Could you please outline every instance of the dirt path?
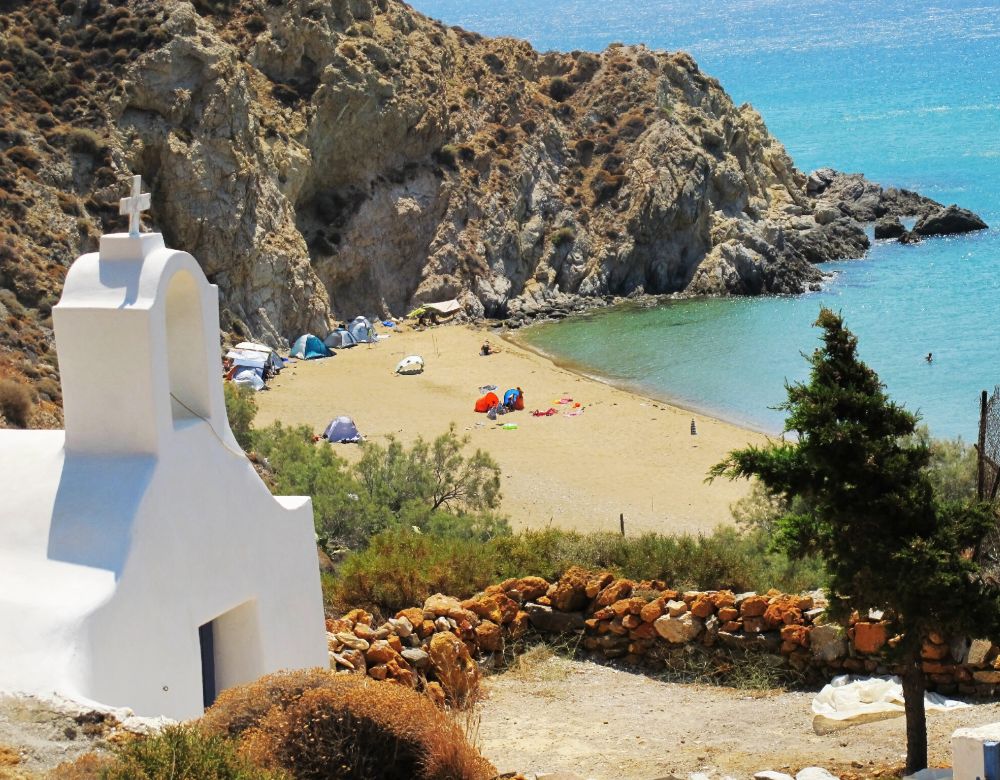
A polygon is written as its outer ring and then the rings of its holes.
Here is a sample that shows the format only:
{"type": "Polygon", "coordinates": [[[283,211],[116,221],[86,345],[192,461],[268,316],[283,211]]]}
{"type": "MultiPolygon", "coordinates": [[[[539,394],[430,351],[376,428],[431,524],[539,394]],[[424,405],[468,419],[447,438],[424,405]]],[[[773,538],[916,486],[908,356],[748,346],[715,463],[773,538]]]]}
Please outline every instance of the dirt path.
{"type": "MultiPolygon", "coordinates": [[[[488,679],[489,697],[480,708],[479,742],[482,752],[502,771],[540,772],[570,771],[595,780],[651,780],[672,775],[685,777],[694,772],[748,778],[756,771],[771,769],[793,774],[805,766],[821,766],[836,774],[873,775],[878,768],[901,765],[905,757],[905,724],[902,718],[859,726],[824,736],[815,735],[810,726],[812,692],[752,693],[717,687],[659,682],[649,677],[591,663],[552,657],[488,679]]],[[[950,735],[955,728],[1000,721],[1000,704],[991,701],[951,713],[928,713],[931,765],[950,764],[950,735]]]]}

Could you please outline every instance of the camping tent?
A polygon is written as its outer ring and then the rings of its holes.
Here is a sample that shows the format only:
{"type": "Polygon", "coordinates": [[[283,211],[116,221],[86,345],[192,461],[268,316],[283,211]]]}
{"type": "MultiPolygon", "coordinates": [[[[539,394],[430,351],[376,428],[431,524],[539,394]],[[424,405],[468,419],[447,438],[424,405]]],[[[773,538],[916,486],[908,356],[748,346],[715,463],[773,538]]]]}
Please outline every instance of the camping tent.
{"type": "Polygon", "coordinates": [[[347,328],[357,343],[367,343],[376,341],[374,330],[369,320],[362,316],[358,316],[349,324],[347,328]]]}
{"type": "Polygon", "coordinates": [[[326,346],[332,349],[353,347],[358,343],[352,334],[346,328],[337,328],[328,334],[324,342],[326,346]]]}
{"type": "Polygon", "coordinates": [[[513,410],[524,410],[524,399],[523,392],[518,388],[514,389],[509,389],[504,395],[503,405],[508,409],[513,410]]]}
{"type": "Polygon", "coordinates": [[[264,389],[265,385],[263,378],[263,369],[249,366],[240,366],[234,373],[231,381],[237,385],[249,387],[256,391],[264,389]]]}
{"type": "Polygon", "coordinates": [[[334,354],[319,338],[311,334],[304,334],[297,339],[292,348],[291,353],[292,357],[303,359],[312,359],[330,356],[334,354]]]}
{"type": "Polygon", "coordinates": [[[284,366],[284,360],[271,348],[262,344],[251,342],[241,342],[235,346],[233,351],[256,352],[265,354],[267,359],[267,364],[276,371],[280,371],[284,366]]]}
{"type": "Polygon", "coordinates": [[[491,409],[500,405],[500,401],[495,393],[489,392],[477,400],[474,407],[474,412],[485,413],[491,409]]]}
{"type": "Polygon", "coordinates": [[[424,368],[424,361],[422,357],[418,355],[410,355],[399,362],[394,370],[398,374],[402,374],[421,373],[424,368]]]}
{"type": "Polygon", "coordinates": [[[231,359],[234,365],[263,369],[267,363],[268,358],[265,354],[248,350],[232,349],[227,352],[225,357],[231,359]]]}
{"type": "Polygon", "coordinates": [[[345,416],[341,416],[330,422],[324,432],[323,437],[329,441],[335,443],[349,443],[358,442],[362,440],[361,436],[354,421],[349,417],[345,416]]]}

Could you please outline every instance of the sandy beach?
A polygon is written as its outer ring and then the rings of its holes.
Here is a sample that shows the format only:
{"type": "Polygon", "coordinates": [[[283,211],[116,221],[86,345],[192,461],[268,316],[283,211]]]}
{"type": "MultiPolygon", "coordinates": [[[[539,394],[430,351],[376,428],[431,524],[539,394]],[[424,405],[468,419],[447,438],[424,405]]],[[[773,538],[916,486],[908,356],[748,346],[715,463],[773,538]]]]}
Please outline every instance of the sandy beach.
{"type": "MultiPolygon", "coordinates": [[[[339,350],[334,358],[292,363],[271,384],[272,389],[258,394],[257,427],[276,422],[310,425],[318,434],[337,415],[351,416],[367,439],[382,443],[390,434],[407,444],[419,436],[429,439],[446,431],[450,423],[476,447],[491,453],[503,470],[502,510],[515,528],[558,527],[583,531],[618,531],[620,512],[625,516],[626,533],[711,531],[718,524],[732,522],[728,506],[748,491],[747,483],[703,483],[707,470],[733,448],[764,441],[764,435],[621,390],[563,369],[544,357],[472,327],[447,325],[423,330],[378,328],[391,336],[380,343],[339,350]],[[527,408],[492,421],[472,409],[483,385],[496,385],[500,396],[508,387],[522,387],[527,408]],[[426,370],[419,375],[397,376],[392,372],[399,359],[415,353],[425,358],[426,370]],[[503,351],[483,358],[478,350],[486,335],[503,351]],[[558,409],[554,416],[532,417],[530,410],[558,409]],[[690,420],[696,420],[697,436],[690,435],[690,420]],[[583,413],[568,417],[576,402],[583,413]],[[503,423],[517,423],[515,431],[502,429],[503,423]],[[556,403],[566,396],[574,400],[569,404],[556,403]]],[[[335,445],[339,454],[353,461],[359,455],[357,446],[335,445]]]]}

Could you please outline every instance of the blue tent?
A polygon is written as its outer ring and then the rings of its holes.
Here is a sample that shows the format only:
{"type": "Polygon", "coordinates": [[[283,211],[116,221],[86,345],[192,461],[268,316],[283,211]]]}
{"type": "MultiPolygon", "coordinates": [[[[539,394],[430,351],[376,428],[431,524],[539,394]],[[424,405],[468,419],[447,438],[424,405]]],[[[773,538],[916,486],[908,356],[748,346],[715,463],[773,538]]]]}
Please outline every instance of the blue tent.
{"type": "Polygon", "coordinates": [[[506,390],[503,400],[503,405],[509,409],[514,409],[517,405],[518,401],[522,395],[520,388],[506,390]]]}
{"type": "Polygon", "coordinates": [[[291,351],[291,357],[303,359],[313,359],[331,356],[335,354],[317,336],[310,334],[304,334],[297,339],[293,345],[291,351]]]}
{"type": "Polygon", "coordinates": [[[357,341],[351,333],[346,328],[337,328],[329,333],[324,341],[327,346],[332,349],[339,348],[349,348],[357,345],[357,341]]]}
{"type": "Polygon", "coordinates": [[[349,324],[347,328],[357,343],[368,343],[376,341],[375,333],[369,320],[362,316],[358,316],[349,324]]]}

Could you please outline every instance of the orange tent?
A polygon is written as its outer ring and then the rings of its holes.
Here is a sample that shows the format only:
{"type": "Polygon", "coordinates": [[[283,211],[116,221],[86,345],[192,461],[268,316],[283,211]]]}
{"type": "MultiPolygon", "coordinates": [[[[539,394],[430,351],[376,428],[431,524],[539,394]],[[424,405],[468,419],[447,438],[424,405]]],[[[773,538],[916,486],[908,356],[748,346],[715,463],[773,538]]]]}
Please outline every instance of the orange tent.
{"type": "Polygon", "coordinates": [[[492,391],[477,400],[474,407],[474,412],[484,413],[488,412],[490,409],[500,404],[499,398],[492,391]]]}

